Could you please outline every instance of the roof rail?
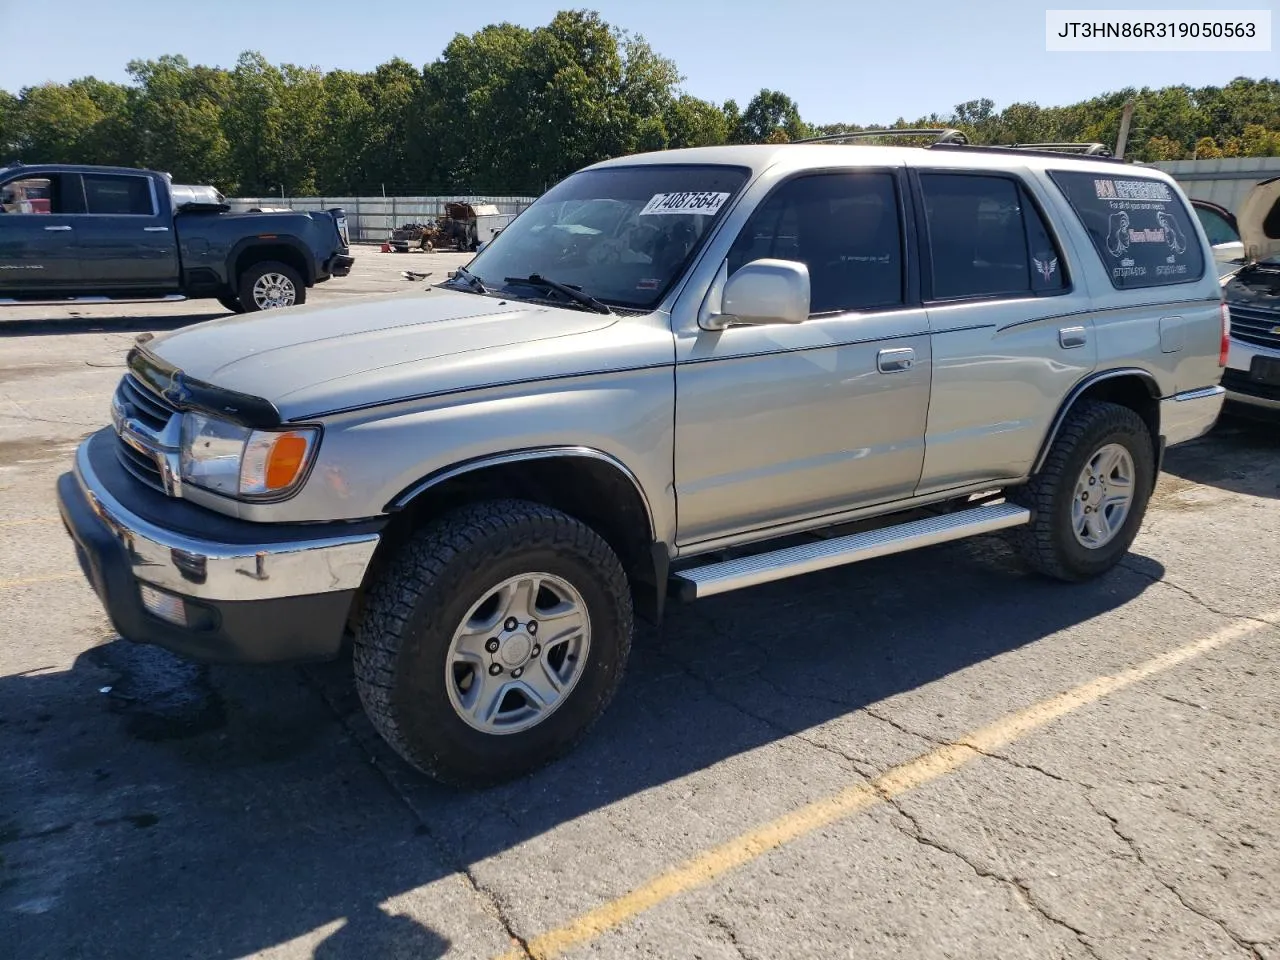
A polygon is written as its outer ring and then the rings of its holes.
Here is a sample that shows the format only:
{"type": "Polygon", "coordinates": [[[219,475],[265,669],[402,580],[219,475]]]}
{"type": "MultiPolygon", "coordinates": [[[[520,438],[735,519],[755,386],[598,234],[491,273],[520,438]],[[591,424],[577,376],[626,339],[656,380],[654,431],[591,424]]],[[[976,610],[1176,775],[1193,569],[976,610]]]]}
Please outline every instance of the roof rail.
{"type": "Polygon", "coordinates": [[[1130,165],[1130,161],[1112,156],[1104,147],[1102,151],[1090,154],[1078,150],[1070,151],[1059,149],[1051,149],[1051,145],[1028,144],[1024,145],[986,145],[943,143],[930,144],[930,149],[956,150],[1023,155],[1028,154],[1061,159],[1074,159],[1130,165]]]}
{"type": "Polygon", "coordinates": [[[1016,149],[1022,149],[1055,152],[1078,153],[1090,156],[1099,156],[1110,157],[1114,154],[1105,144],[1098,142],[1078,143],[1017,143],[1010,145],[1016,149]]]}
{"type": "Polygon", "coordinates": [[[795,143],[839,142],[848,140],[892,136],[931,136],[935,138],[934,143],[967,144],[968,138],[959,130],[947,128],[885,128],[863,130],[844,133],[831,134],[791,141],[795,143]]]}

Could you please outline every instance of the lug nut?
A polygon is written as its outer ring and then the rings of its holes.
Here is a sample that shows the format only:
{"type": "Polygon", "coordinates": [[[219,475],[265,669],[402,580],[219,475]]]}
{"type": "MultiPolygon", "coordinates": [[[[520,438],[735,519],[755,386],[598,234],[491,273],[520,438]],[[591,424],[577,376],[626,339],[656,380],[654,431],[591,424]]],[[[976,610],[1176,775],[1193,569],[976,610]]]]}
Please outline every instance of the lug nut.
{"type": "Polygon", "coordinates": [[[496,652],[499,648],[500,644],[497,638],[491,638],[486,643],[486,650],[491,653],[496,652]]]}
{"type": "Polygon", "coordinates": [[[541,649],[540,646],[535,644],[532,649],[531,654],[532,657],[537,657],[540,653],[541,649]]]}
{"type": "Polygon", "coordinates": [[[1091,486],[1096,484],[1098,480],[1094,477],[1090,477],[1090,478],[1089,482],[1091,486]]]}
{"type": "Polygon", "coordinates": [[[531,621],[527,627],[527,632],[531,635],[535,635],[537,632],[537,621],[531,621]]]}
{"type": "Polygon", "coordinates": [[[512,673],[513,678],[519,678],[523,672],[522,668],[516,668],[512,673]]]}
{"type": "Polygon", "coordinates": [[[505,630],[512,631],[518,627],[518,621],[513,616],[506,619],[504,626],[505,630]]]}
{"type": "Polygon", "coordinates": [[[498,675],[502,673],[502,668],[499,664],[495,663],[490,665],[489,670],[490,675],[498,675]]]}

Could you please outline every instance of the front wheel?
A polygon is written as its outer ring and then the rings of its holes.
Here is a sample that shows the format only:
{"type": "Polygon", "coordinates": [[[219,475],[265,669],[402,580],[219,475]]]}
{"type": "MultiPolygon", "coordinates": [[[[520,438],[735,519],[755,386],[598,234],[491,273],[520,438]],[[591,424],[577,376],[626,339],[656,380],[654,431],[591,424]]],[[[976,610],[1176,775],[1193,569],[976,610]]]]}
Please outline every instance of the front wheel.
{"type": "Polygon", "coordinates": [[[1047,576],[1066,581],[1080,581],[1096,577],[1118,564],[1134,541],[1143,520],[1155,479],[1155,460],[1151,433],[1142,418],[1132,409],[1110,402],[1082,401],[1072,409],[1054,441],[1042,470],[1026,485],[1009,491],[1008,499],[1033,511],[1031,523],[1013,530],[1020,554],[1031,568],[1047,576]]]}
{"type": "Polygon", "coordinates": [[[287,264],[273,261],[266,261],[253,264],[246,269],[239,280],[239,300],[249,312],[277,309],[303,304],[306,299],[306,287],[297,271],[287,264]]]}
{"type": "Polygon", "coordinates": [[[224,308],[233,313],[239,314],[246,312],[245,308],[237,297],[229,296],[220,296],[216,299],[224,308]]]}
{"type": "Polygon", "coordinates": [[[455,511],[416,533],[391,561],[369,593],[354,646],[354,669],[358,693],[375,728],[408,763],[437,780],[461,786],[489,785],[528,773],[570,750],[603,713],[620,683],[632,640],[633,614],[628,581],[616,554],[598,534],[571,516],[535,503],[509,500],[478,504],[455,511]]]}

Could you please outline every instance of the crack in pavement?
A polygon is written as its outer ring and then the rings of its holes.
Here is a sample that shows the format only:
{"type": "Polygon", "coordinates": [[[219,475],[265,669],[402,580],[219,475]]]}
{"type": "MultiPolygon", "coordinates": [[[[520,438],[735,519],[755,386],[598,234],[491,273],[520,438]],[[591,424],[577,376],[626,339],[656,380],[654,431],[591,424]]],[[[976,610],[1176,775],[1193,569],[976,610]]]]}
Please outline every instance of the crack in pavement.
{"type": "Polygon", "coordinates": [[[708,925],[719,930],[724,934],[727,941],[743,960],[758,960],[756,955],[749,953],[738,937],[736,930],[731,922],[718,914],[708,914],[707,919],[708,925]]]}
{"type": "Polygon", "coordinates": [[[499,924],[504,932],[526,960],[534,960],[526,939],[517,933],[500,896],[484,884],[475,874],[469,865],[461,860],[432,828],[428,820],[419,813],[416,806],[382,764],[377,762],[376,754],[365,746],[365,732],[354,727],[336,704],[331,701],[322,685],[304,670],[299,670],[305,685],[315,693],[356,745],[365,750],[369,764],[394,796],[403,804],[417,824],[417,832],[427,837],[445,865],[461,878],[499,924]]]}
{"type": "Polygon", "coordinates": [[[1280,727],[1270,725],[1254,719],[1237,716],[1207,705],[1198,703],[1169,694],[1158,691],[1151,691],[1155,696],[1173,703],[1203,712],[1235,723],[1260,727],[1271,733],[1275,733],[1280,727]]]}
{"type": "Polygon", "coordinates": [[[1117,818],[1096,803],[1091,792],[1086,791],[1085,798],[1096,813],[1108,822],[1113,832],[1128,848],[1137,862],[1143,866],[1151,876],[1175,898],[1184,909],[1216,926],[1239,947],[1255,960],[1264,960],[1258,945],[1233,931],[1227,923],[1193,904],[1147,860],[1135,838],[1131,837],[1124,833],[1117,818]]]}
{"type": "Polygon", "coordinates": [[[1146,579],[1152,583],[1165,586],[1182,594],[1207,611],[1228,620],[1242,620],[1268,626],[1280,628],[1280,623],[1248,614],[1222,610],[1202,598],[1192,590],[1168,579],[1156,576],[1134,565],[1126,560],[1122,560],[1118,566],[1146,579]]]}
{"type": "Polygon", "coordinates": [[[898,820],[891,818],[892,825],[904,835],[918,843],[954,857],[967,866],[975,875],[1007,886],[1018,900],[1030,911],[1052,925],[1069,932],[1091,957],[1100,959],[1100,955],[1089,941],[1089,934],[1060,917],[1054,915],[1035,897],[1028,885],[1015,878],[998,873],[974,862],[961,852],[927,835],[914,815],[907,811],[896,798],[882,790],[878,790],[884,801],[912,826],[910,830],[898,820]]]}

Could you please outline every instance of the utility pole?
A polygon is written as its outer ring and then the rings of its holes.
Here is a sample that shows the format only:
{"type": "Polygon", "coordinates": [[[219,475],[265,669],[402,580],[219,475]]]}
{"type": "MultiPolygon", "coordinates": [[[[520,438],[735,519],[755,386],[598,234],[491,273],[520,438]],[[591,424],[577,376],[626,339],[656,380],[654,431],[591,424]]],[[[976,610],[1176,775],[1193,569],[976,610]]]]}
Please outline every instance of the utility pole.
{"type": "Polygon", "coordinates": [[[1119,132],[1114,153],[1116,158],[1123,159],[1127,143],[1132,118],[1135,108],[1135,101],[1131,99],[1126,102],[1123,108],[1119,132]]]}

